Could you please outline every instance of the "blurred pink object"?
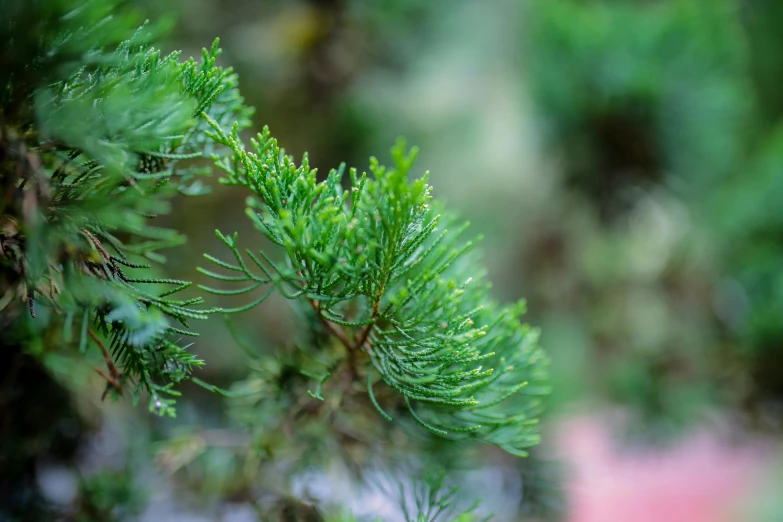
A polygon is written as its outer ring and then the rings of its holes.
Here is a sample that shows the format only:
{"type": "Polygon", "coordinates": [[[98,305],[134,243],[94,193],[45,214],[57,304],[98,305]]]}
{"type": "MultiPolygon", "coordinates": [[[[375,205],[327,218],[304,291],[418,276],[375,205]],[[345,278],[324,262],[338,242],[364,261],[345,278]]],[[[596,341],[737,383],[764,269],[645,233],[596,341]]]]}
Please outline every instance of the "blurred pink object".
{"type": "Polygon", "coordinates": [[[723,443],[712,433],[700,432],[686,437],[666,450],[636,450],[618,447],[613,443],[608,422],[597,418],[580,418],[563,422],[558,428],[557,446],[559,455],[570,466],[570,475],[565,482],[570,511],[569,522],[733,522],[732,511],[757,485],[763,471],[766,453],[761,445],[742,445],[723,443]]]}

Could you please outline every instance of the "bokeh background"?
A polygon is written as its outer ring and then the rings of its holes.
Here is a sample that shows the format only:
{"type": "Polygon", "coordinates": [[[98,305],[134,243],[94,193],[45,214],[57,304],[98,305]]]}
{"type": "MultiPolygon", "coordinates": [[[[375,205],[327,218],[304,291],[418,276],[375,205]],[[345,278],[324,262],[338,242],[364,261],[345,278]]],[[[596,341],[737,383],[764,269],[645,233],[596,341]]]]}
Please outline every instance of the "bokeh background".
{"type": "MultiPolygon", "coordinates": [[[[299,158],[305,151],[323,174],[343,161],[362,170],[374,154],[383,162],[398,135],[421,147],[418,168],[430,171],[434,194],[471,221],[474,234],[484,234],[483,249],[496,297],[503,300],[528,299],[529,321],[542,329],[541,343],[550,354],[553,391],[548,401],[543,444],[528,464],[492,463],[463,477],[501,520],[731,522],[783,520],[783,454],[779,437],[783,428],[783,87],[783,3],[778,0],[310,0],[182,0],[140,6],[152,17],[174,20],[163,49],[182,49],[188,57],[221,36],[222,64],[235,67],[245,99],[256,108],[255,126],[268,125],[288,152],[299,158]]],[[[126,404],[98,404],[100,381],[90,377],[81,400],[97,419],[84,474],[78,485],[58,466],[47,467],[48,495],[65,503],[84,487],[145,520],[256,520],[257,510],[241,493],[248,474],[233,450],[246,444],[241,434],[226,430],[226,400],[194,386],[185,388],[176,420],[154,419],[126,404]]],[[[222,252],[213,230],[236,231],[250,245],[261,240],[244,217],[244,194],[211,181],[212,196],[176,201],[169,223],[189,235],[189,244],[169,254],[168,272],[203,283],[196,269],[204,252],[222,252]]],[[[203,325],[195,351],[208,362],[198,377],[225,387],[247,375],[248,359],[219,317],[203,325]]],[[[296,319],[287,302],[273,299],[236,320],[238,334],[256,350],[274,350],[296,337],[296,319]]],[[[349,488],[329,473],[306,478],[293,487],[299,494],[338,501],[356,513],[397,520],[383,495],[349,488]]]]}

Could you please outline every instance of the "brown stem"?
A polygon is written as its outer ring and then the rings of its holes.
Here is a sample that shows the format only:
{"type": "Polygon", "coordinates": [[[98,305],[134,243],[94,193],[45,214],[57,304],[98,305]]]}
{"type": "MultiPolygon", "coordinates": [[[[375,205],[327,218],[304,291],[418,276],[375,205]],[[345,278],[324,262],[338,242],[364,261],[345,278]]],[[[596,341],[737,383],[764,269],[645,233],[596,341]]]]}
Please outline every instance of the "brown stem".
{"type": "Polygon", "coordinates": [[[105,359],[107,367],[109,371],[109,375],[98,368],[93,368],[97,373],[107,381],[107,387],[103,394],[102,399],[104,399],[109,389],[109,386],[114,387],[121,396],[123,394],[123,390],[121,380],[121,375],[112,360],[108,351],[94,332],[90,329],[88,329],[88,333],[93,340],[94,340],[101,350],[105,359]]]}
{"type": "Polygon", "coordinates": [[[358,350],[354,349],[348,349],[348,372],[344,386],[347,390],[352,383],[357,381],[359,376],[358,373],[358,350]]]}
{"type": "Polygon", "coordinates": [[[321,314],[320,308],[320,304],[317,300],[313,299],[310,302],[317,315],[329,332],[342,342],[349,351],[349,353],[352,349],[351,342],[342,330],[321,314]]]}
{"type": "MultiPolygon", "coordinates": [[[[348,354],[348,363],[347,384],[349,385],[358,379],[358,354],[368,339],[373,323],[371,322],[363,327],[360,331],[356,339],[352,342],[348,337],[343,330],[323,316],[320,309],[320,304],[316,299],[311,299],[310,302],[317,315],[330,333],[334,335],[346,347],[348,354]]],[[[381,288],[377,293],[370,318],[373,322],[379,312],[384,288],[381,288]]]]}
{"type": "Polygon", "coordinates": [[[359,351],[367,341],[375,319],[379,311],[381,302],[380,297],[382,294],[382,290],[380,290],[374,304],[370,318],[373,321],[364,326],[360,332],[355,343],[351,349],[352,352],[359,351]]]}

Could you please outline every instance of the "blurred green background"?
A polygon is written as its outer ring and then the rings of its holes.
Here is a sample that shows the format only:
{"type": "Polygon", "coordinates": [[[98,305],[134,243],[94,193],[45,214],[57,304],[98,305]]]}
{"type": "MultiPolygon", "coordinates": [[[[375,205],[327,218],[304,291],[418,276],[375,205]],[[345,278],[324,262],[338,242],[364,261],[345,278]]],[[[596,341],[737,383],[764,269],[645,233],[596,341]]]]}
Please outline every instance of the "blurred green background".
{"type": "MultiPolygon", "coordinates": [[[[778,0],[426,0],[310,0],[180,0],[142,6],[151,18],[170,15],[175,21],[163,49],[182,49],[188,57],[221,36],[222,64],[235,67],[247,103],[256,107],[255,126],[268,125],[288,152],[299,158],[306,150],[322,174],[343,161],[362,170],[374,154],[382,160],[398,135],[421,147],[418,168],[431,171],[435,194],[471,221],[474,234],[484,234],[483,250],[498,299],[528,298],[529,322],[542,328],[541,343],[550,355],[554,391],[549,400],[544,453],[559,454],[555,436],[563,419],[586,416],[608,425],[619,446],[665,452],[699,429],[722,433],[737,444],[762,445],[773,462],[783,423],[783,33],[783,4],[778,0]]],[[[124,405],[100,406],[105,415],[95,452],[118,456],[119,467],[141,465],[127,453],[155,451],[178,474],[151,502],[158,520],[173,520],[181,503],[198,506],[198,495],[224,502],[223,520],[241,506],[242,468],[230,457],[233,438],[207,453],[187,433],[225,424],[226,400],[195,387],[185,388],[177,421],[150,419],[124,405]],[[127,439],[131,424],[143,435],[127,439]],[[188,467],[199,456],[202,468],[188,467]]],[[[212,196],[176,202],[168,223],[189,235],[188,245],[169,254],[168,272],[203,283],[196,269],[204,252],[221,252],[213,229],[236,230],[248,245],[260,240],[244,217],[244,194],[213,182],[212,196]]],[[[568,462],[560,486],[543,470],[522,463],[524,500],[491,500],[500,520],[581,520],[568,494],[568,462]]],[[[247,375],[247,359],[219,317],[208,321],[194,350],[208,363],[198,377],[225,387],[247,375]]],[[[292,309],[281,299],[272,299],[236,321],[241,337],[261,351],[283,347],[298,334],[292,309]]],[[[744,512],[729,520],[778,521],[783,505],[773,503],[780,475],[771,470],[744,512]]],[[[97,409],[97,380],[82,399],[97,409]]],[[[154,477],[149,484],[163,484],[158,471],[141,470],[154,477]]]]}

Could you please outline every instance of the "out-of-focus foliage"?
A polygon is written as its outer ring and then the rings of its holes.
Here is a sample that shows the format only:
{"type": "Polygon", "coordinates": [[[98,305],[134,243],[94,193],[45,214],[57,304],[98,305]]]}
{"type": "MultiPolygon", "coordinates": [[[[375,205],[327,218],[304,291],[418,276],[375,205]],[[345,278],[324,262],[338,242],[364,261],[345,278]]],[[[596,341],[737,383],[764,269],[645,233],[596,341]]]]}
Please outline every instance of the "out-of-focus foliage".
{"type": "Polygon", "coordinates": [[[73,344],[83,353],[94,340],[106,359],[107,390],[120,394],[127,387],[136,401],[143,390],[149,394],[150,410],[173,415],[172,386],[187,377],[193,367],[203,364],[179,342],[192,319],[204,319],[208,312],[194,308],[202,299],[179,300],[168,297],[190,285],[187,281],[157,277],[144,260],[159,262],[165,259],[157,250],[183,243],[184,237],[176,231],[154,226],[150,221],[169,210],[168,200],[178,193],[198,195],[204,187],[195,177],[205,171],[185,162],[212,151],[200,115],[207,110],[219,126],[229,120],[245,127],[250,111],[243,106],[232,71],[216,67],[217,41],[210,51],[204,50],[202,63],[180,61],[178,52],[165,56],[148,43],[152,35],[145,26],[135,31],[135,17],[125,13],[121,3],[81,2],[24,5],[11,1],[3,23],[2,38],[21,53],[4,53],[2,132],[2,282],[4,315],[16,319],[15,329],[31,331],[29,343],[40,343],[39,350],[48,351],[53,343],[73,344]],[[25,320],[20,310],[27,308],[31,319],[25,320]],[[96,331],[108,340],[106,348],[96,331]],[[119,41],[123,32],[131,38],[119,41]]]}
{"type": "Polygon", "coordinates": [[[550,141],[566,158],[567,179],[578,192],[592,199],[602,217],[609,219],[625,206],[633,205],[633,197],[662,185],[680,194],[697,195],[732,173],[744,153],[752,101],[750,83],[746,73],[747,53],[733,2],[720,0],[706,7],[703,2],[688,0],[661,2],[586,2],[557,0],[553,2],[531,2],[530,10],[531,67],[529,71],[534,96],[550,141]]]}
{"type": "Polygon", "coordinates": [[[658,426],[694,421],[706,405],[737,407],[743,402],[753,410],[778,398],[779,375],[775,373],[781,311],[774,281],[782,274],[773,201],[781,189],[780,139],[770,116],[777,102],[764,83],[769,73],[759,62],[782,50],[766,41],[759,13],[764,2],[699,2],[683,0],[664,2],[532,2],[529,8],[531,83],[549,149],[561,155],[569,193],[593,207],[600,219],[585,250],[585,314],[589,314],[591,359],[606,364],[610,396],[634,407],[658,426]]]}

